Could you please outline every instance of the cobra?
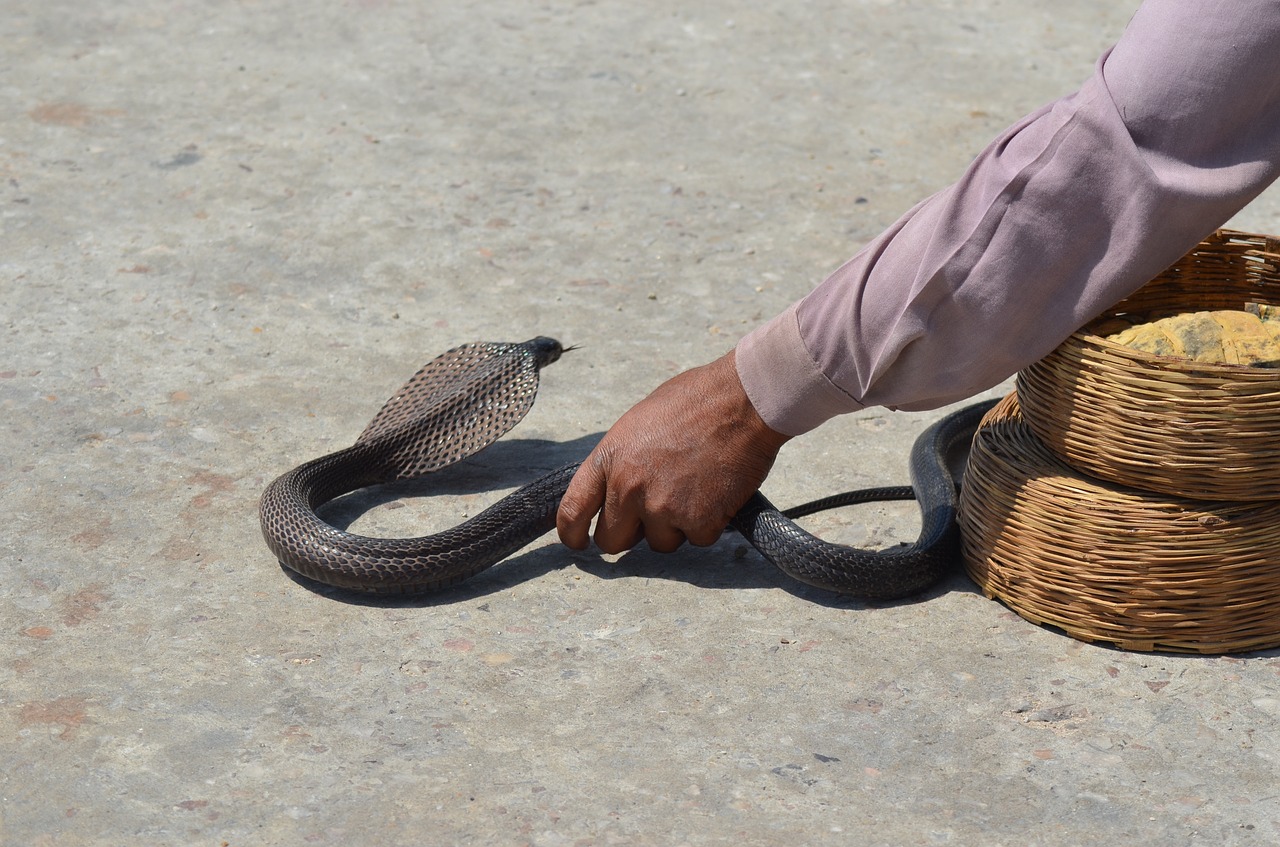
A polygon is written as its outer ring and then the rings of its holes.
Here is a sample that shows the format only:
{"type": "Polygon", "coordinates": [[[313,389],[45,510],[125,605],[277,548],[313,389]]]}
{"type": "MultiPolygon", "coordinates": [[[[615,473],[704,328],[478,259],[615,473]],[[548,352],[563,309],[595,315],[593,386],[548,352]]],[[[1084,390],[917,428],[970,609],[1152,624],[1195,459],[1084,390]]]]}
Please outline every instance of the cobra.
{"type": "MultiPolygon", "coordinates": [[[[427,364],[389,399],[352,446],[305,463],[272,481],[260,501],[260,520],[265,542],[282,564],[303,576],[338,588],[377,593],[421,593],[453,585],[499,562],[554,528],[558,505],[578,465],[567,465],[540,477],[454,528],[426,537],[393,539],[365,537],[334,528],[317,515],[317,508],[336,497],[369,486],[417,478],[466,458],[500,438],[525,416],[536,397],[541,369],[559,359],[566,349],[555,339],[538,337],[522,343],[473,343],[454,348],[427,364]]],[[[926,429],[913,444],[910,461],[911,487],[868,489],[829,497],[783,512],[757,491],[730,522],[760,554],[790,576],[812,586],[861,599],[894,600],[927,590],[949,572],[956,560],[958,484],[948,467],[947,454],[970,437],[992,402],[982,402],[951,414],[926,429]],[[865,501],[917,498],[921,511],[921,531],[915,543],[886,551],[869,551],[824,541],[803,530],[793,519],[823,509],[865,501]]]]}

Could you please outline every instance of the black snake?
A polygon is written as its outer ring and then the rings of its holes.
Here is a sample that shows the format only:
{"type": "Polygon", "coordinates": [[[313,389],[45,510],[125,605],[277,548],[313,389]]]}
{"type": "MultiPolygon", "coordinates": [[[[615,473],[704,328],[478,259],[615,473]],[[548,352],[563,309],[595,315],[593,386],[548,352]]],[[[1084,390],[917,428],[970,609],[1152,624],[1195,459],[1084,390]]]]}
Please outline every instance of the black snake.
{"type": "MultiPolygon", "coordinates": [[[[370,538],[335,529],[316,515],[318,506],[359,488],[418,477],[467,457],[498,439],[528,413],[536,394],[541,368],[556,361],[565,350],[555,339],[539,337],[523,343],[475,343],[452,349],[420,369],[384,406],[351,447],[308,462],[278,477],[266,488],[259,507],[264,540],[283,565],[304,576],[340,588],[379,593],[418,593],[455,584],[498,562],[554,528],[558,505],[578,465],[567,465],[537,479],[458,526],[435,535],[403,539],[370,538]]],[[[757,492],[730,522],[762,555],[792,577],[816,587],[863,599],[894,599],[917,593],[933,585],[951,569],[957,555],[957,484],[947,467],[947,452],[972,434],[991,402],[983,402],[947,416],[924,431],[913,446],[910,465],[912,487],[872,489],[829,497],[782,513],[757,492]],[[791,519],[817,510],[873,500],[914,498],[921,504],[922,528],[915,544],[877,553],[825,542],[800,528],[791,519]]]]}

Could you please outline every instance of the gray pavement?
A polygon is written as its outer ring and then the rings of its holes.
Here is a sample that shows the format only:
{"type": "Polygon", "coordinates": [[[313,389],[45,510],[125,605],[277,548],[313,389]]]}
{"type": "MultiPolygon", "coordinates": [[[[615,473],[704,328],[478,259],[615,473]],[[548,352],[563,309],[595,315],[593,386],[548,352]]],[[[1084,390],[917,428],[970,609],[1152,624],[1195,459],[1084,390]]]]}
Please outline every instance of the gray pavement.
{"type": "MultiPolygon", "coordinates": [[[[416,534],[449,525],[541,471],[579,457],[621,412],[667,376],[716,356],[813,285],[913,203],[948,182],[1001,127],[1084,80],[1135,4],[950,2],[423,2],[364,0],[342,3],[7,0],[0,15],[0,281],[3,285],[0,637],[0,843],[7,845],[534,845],[831,844],[885,845],[1264,844],[1280,838],[1280,652],[1221,658],[1132,654],[1085,644],[1022,621],[958,576],[919,601],[888,605],[849,603],[791,583],[734,539],[672,555],[571,553],[547,538],[455,591],[415,602],[363,603],[298,584],[279,569],[259,538],[255,503],[265,483],[294,464],[351,442],[394,388],[428,358],[460,342],[552,335],[584,347],[547,371],[538,407],[506,441],[433,487],[370,493],[333,516],[361,533],[416,534]]],[[[765,490],[783,505],[849,487],[903,481],[910,440],[934,416],[867,411],[790,444],[765,490]]],[[[842,511],[815,526],[848,543],[887,545],[915,534],[910,504],[842,511]]],[[[1239,217],[1240,228],[1280,233],[1280,195],[1271,190],[1239,217]]]]}

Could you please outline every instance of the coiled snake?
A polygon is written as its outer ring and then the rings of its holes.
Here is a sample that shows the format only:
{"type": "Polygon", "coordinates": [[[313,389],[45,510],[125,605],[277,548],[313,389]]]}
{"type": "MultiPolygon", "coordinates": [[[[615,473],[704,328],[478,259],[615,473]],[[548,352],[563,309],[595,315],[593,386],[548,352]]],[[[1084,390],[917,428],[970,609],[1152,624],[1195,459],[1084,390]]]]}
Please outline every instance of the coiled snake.
{"type": "MultiPolygon", "coordinates": [[[[452,585],[493,565],[555,527],[556,509],[578,465],[567,465],[537,479],[458,526],[430,537],[399,539],[370,538],[338,530],[317,517],[316,509],[325,502],[360,488],[418,477],[468,457],[499,438],[525,416],[535,398],[541,368],[558,360],[565,349],[554,339],[539,337],[523,343],[475,343],[452,349],[420,369],[383,407],[351,447],[308,462],[276,478],[265,490],[259,507],[263,538],[282,564],[304,576],[340,588],[383,593],[417,593],[452,585]]],[[[962,409],[928,428],[914,443],[910,466],[913,486],[849,492],[781,512],[757,492],[730,522],[763,556],[792,577],[819,588],[864,599],[894,599],[923,591],[942,577],[955,562],[957,485],[946,465],[946,452],[972,434],[990,401],[962,409]],[[872,500],[909,499],[914,495],[920,502],[923,524],[917,542],[904,548],[875,552],[824,542],[799,527],[790,518],[827,508],[872,500]]]]}

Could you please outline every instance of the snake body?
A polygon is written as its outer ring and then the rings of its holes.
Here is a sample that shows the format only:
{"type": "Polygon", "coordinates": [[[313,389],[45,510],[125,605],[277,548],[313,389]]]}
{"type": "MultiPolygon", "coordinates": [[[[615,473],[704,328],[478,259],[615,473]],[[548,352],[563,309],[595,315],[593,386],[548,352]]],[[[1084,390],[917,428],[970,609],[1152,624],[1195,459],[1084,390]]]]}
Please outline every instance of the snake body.
{"type": "MultiPolygon", "coordinates": [[[[521,343],[476,343],[454,348],[421,368],[383,407],[352,446],[305,463],[275,479],[262,494],[260,519],[265,542],[283,565],[304,576],[335,587],[377,593],[420,593],[449,586],[490,567],[554,528],[558,505],[578,465],[567,465],[534,480],[458,526],[431,536],[402,539],[369,538],[339,530],[319,518],[315,509],[336,497],[368,486],[416,478],[465,458],[498,439],[526,415],[536,396],[541,368],[556,361],[565,350],[555,339],[540,337],[521,343]]],[[[944,576],[955,562],[957,486],[946,464],[947,452],[971,434],[990,402],[966,408],[932,425],[914,442],[911,459],[912,487],[851,492],[782,513],[757,492],[731,522],[762,555],[792,577],[817,587],[864,599],[894,599],[923,591],[944,576]],[[875,499],[902,499],[914,493],[922,508],[922,533],[913,545],[883,553],[824,542],[801,529],[790,518],[824,508],[875,499]]]]}

